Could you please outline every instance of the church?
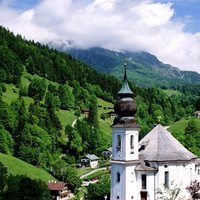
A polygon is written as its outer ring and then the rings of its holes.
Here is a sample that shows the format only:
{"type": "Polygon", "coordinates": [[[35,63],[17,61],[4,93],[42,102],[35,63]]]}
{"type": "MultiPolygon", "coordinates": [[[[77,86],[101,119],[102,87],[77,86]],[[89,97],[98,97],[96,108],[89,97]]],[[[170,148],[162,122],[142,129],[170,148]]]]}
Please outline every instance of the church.
{"type": "Polygon", "coordinates": [[[111,183],[110,200],[160,200],[158,190],[164,191],[167,186],[169,188],[175,186],[180,188],[180,196],[184,199],[189,199],[189,194],[186,189],[190,182],[196,180],[200,181],[200,166],[198,157],[189,151],[166,130],[162,125],[158,124],[143,138],[139,142],[139,126],[134,116],[137,111],[137,106],[133,99],[132,100],[133,93],[130,89],[128,84],[126,70],[126,62],[124,65],[124,81],[122,87],[118,92],[119,100],[115,103],[114,108],[117,116],[114,120],[112,127],[112,147],[111,168],[111,183]]]}

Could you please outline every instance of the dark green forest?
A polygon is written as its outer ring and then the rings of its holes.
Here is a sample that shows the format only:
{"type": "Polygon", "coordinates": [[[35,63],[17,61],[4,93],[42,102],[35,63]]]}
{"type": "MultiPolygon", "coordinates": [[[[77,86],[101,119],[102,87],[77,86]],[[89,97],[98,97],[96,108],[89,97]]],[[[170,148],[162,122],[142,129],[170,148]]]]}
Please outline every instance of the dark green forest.
{"type": "MultiPolygon", "coordinates": [[[[81,182],[75,170],[72,165],[79,163],[80,158],[88,153],[100,156],[103,149],[110,147],[111,142],[99,126],[98,109],[97,97],[112,103],[117,100],[117,93],[121,87],[122,81],[113,76],[104,75],[81,62],[73,58],[69,55],[33,41],[27,41],[20,35],[15,35],[4,27],[0,27],[0,152],[17,157],[35,166],[42,168],[46,170],[59,180],[67,181],[73,189],[80,186],[81,182]],[[56,113],[60,109],[68,111],[73,111],[77,118],[77,122],[73,128],[70,123],[63,127],[56,113]],[[6,84],[14,84],[18,90],[18,99],[15,99],[10,103],[3,99],[3,94],[6,93],[6,84]],[[82,108],[88,108],[90,112],[88,117],[80,117],[82,108]],[[30,97],[35,101],[27,106],[24,101],[24,97],[30,97]],[[24,84],[21,77],[28,74],[37,76],[27,76],[30,83],[24,84]]],[[[137,102],[138,110],[135,116],[140,126],[140,138],[147,134],[153,127],[157,123],[168,126],[183,118],[193,116],[194,110],[200,110],[200,97],[194,93],[196,86],[190,88],[186,87],[185,91],[177,95],[167,95],[161,88],[141,88],[133,83],[129,82],[130,87],[134,94],[134,100],[137,102]]],[[[182,141],[186,147],[190,146],[189,140],[193,141],[192,134],[186,136],[187,142],[182,141]]],[[[197,145],[194,150],[200,157],[199,148],[197,145]]],[[[198,126],[195,131],[199,134],[200,130],[198,126]]]]}

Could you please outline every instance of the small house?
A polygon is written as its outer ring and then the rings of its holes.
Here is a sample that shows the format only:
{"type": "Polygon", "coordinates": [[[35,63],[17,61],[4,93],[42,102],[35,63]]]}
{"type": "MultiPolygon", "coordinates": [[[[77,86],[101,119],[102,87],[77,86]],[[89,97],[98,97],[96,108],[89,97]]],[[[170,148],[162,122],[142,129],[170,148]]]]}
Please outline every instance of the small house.
{"type": "Polygon", "coordinates": [[[117,117],[116,116],[116,112],[115,114],[114,110],[111,111],[106,114],[111,118],[117,117]]]}
{"type": "Polygon", "coordinates": [[[82,108],[81,110],[83,115],[86,117],[88,117],[89,113],[89,109],[85,108],[82,108]]]}
{"type": "Polygon", "coordinates": [[[103,157],[104,156],[111,157],[112,155],[112,148],[111,147],[107,149],[104,149],[102,152],[103,157]]]}
{"type": "Polygon", "coordinates": [[[83,167],[87,167],[96,168],[98,165],[99,158],[95,155],[93,155],[89,154],[81,158],[81,166],[83,167]]]}
{"type": "Polygon", "coordinates": [[[195,117],[200,117],[200,111],[195,111],[194,113],[195,117]]]}
{"type": "Polygon", "coordinates": [[[63,182],[60,182],[50,181],[46,183],[50,190],[50,194],[51,194],[53,200],[60,200],[66,197],[68,197],[71,192],[72,191],[68,190],[68,188],[67,183],[63,182]]]}

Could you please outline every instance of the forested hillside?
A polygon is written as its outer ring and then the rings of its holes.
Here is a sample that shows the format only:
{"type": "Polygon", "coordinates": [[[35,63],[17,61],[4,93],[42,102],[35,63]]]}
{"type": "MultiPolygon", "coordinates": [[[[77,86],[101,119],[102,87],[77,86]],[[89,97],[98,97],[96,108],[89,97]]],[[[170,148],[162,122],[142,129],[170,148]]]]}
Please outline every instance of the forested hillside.
{"type": "MultiPolygon", "coordinates": [[[[101,127],[101,123],[109,122],[106,108],[98,103],[98,99],[103,99],[113,104],[117,98],[117,93],[121,86],[121,80],[115,77],[102,74],[89,67],[68,55],[33,41],[26,41],[19,35],[16,36],[11,32],[0,26],[0,117],[0,152],[5,154],[12,155],[23,160],[28,163],[46,170],[60,180],[68,181],[72,188],[79,186],[80,182],[74,168],[69,166],[78,163],[81,157],[88,153],[100,156],[103,149],[110,147],[111,141],[110,133],[106,133],[101,127]],[[74,116],[77,120],[73,127],[71,123],[62,124],[58,114],[62,110],[65,117],[74,116]],[[89,109],[89,114],[86,118],[81,111],[86,108],[89,109]],[[105,113],[99,113],[100,108],[105,109],[105,113]],[[13,88],[10,94],[8,88],[13,88]]],[[[136,117],[141,127],[140,132],[140,138],[147,134],[158,121],[164,125],[169,125],[185,117],[192,116],[195,110],[200,108],[200,98],[187,91],[187,93],[180,93],[176,95],[168,95],[161,89],[152,87],[143,89],[129,82],[131,88],[134,93],[134,99],[137,103],[138,109],[136,117]]]]}
{"type": "Polygon", "coordinates": [[[66,52],[83,62],[92,67],[96,70],[105,74],[111,74],[119,78],[123,78],[123,69],[121,65],[125,57],[128,65],[129,71],[129,80],[134,83],[141,87],[159,87],[167,89],[168,88],[175,88],[181,91],[190,90],[193,88],[193,93],[200,95],[200,76],[197,72],[189,71],[183,71],[179,69],[168,64],[163,63],[158,60],[156,56],[144,51],[137,52],[133,52],[120,50],[114,50],[106,49],[99,47],[95,47],[87,49],[77,49],[73,48],[69,49],[64,48],[62,45],[55,45],[52,43],[51,45],[64,52],[66,52]],[[194,84],[199,85],[195,87],[194,84]]]}

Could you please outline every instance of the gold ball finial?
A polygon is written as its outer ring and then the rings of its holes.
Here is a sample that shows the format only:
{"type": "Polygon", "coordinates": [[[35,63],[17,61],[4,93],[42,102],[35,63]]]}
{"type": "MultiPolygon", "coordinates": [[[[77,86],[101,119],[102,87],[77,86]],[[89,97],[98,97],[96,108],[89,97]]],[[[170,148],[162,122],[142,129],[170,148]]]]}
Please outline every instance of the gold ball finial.
{"type": "Polygon", "coordinates": [[[160,122],[162,117],[160,116],[157,117],[159,124],[160,122]]]}

